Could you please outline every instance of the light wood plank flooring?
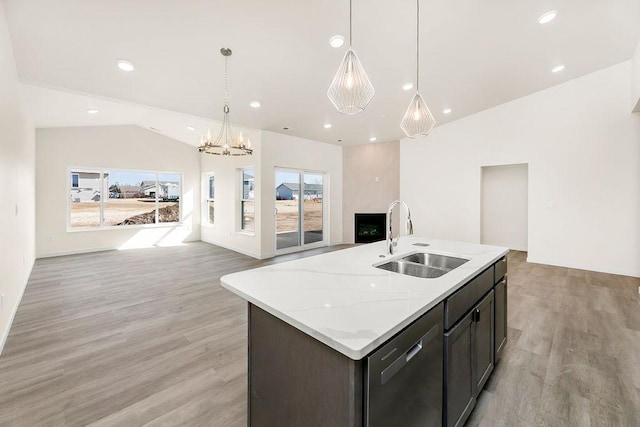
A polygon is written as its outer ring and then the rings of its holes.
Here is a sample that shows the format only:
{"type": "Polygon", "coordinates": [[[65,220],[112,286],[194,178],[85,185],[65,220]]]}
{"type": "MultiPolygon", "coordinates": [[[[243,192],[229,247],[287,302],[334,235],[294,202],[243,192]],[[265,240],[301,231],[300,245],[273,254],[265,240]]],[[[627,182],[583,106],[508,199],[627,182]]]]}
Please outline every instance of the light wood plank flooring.
{"type": "MultiPolygon", "coordinates": [[[[329,248],[260,261],[202,242],[178,247],[105,252],[37,260],[0,361],[0,426],[53,426],[134,426],[143,425],[246,426],[247,362],[246,303],[218,285],[223,274],[336,249],[329,248]]],[[[525,252],[512,252],[509,257],[509,341],[504,355],[470,419],[468,425],[548,425],[637,426],[640,412],[640,279],[525,263],[525,252]]]]}

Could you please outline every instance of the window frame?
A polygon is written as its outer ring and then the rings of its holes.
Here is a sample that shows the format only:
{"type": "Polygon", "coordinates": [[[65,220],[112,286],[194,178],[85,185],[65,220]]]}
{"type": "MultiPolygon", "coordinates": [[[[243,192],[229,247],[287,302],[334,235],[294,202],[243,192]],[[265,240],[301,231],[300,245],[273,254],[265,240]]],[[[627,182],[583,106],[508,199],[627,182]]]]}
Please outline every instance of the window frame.
{"type": "Polygon", "coordinates": [[[255,167],[251,166],[239,169],[240,192],[239,211],[239,232],[244,234],[255,235],[257,218],[256,217],[256,203],[255,194],[256,188],[255,171],[255,167]],[[252,203],[253,207],[254,215],[253,228],[249,229],[245,227],[244,218],[244,209],[245,203],[252,203]],[[244,190],[245,172],[248,171],[252,171],[253,175],[253,196],[251,196],[250,193],[248,198],[244,198],[244,190]]]}
{"type": "Polygon", "coordinates": [[[156,228],[175,227],[183,225],[184,177],[183,172],[118,168],[103,168],[77,167],[69,166],[66,175],[67,179],[66,228],[66,232],[78,232],[133,229],[156,228]],[[108,182],[105,182],[105,175],[116,172],[155,174],[156,190],[160,182],[159,175],[178,175],[180,179],[179,204],[178,222],[160,222],[158,213],[159,207],[159,196],[157,191],[155,197],[155,222],[151,224],[109,225],[104,225],[104,200],[109,194],[109,187],[108,182]],[[72,187],[72,181],[67,177],[77,173],[99,173],[99,182],[101,183],[100,204],[100,222],[98,226],[71,226],[71,208],[72,202],[70,196],[73,189],[79,187],[72,187]]]}
{"type": "Polygon", "coordinates": [[[214,226],[215,224],[215,173],[206,173],[204,176],[204,185],[205,187],[204,192],[205,196],[204,201],[203,217],[204,219],[203,224],[210,226],[214,226]],[[214,209],[214,214],[212,219],[210,213],[210,203],[213,203],[214,209]],[[213,189],[213,196],[211,195],[212,191],[213,189]]]}

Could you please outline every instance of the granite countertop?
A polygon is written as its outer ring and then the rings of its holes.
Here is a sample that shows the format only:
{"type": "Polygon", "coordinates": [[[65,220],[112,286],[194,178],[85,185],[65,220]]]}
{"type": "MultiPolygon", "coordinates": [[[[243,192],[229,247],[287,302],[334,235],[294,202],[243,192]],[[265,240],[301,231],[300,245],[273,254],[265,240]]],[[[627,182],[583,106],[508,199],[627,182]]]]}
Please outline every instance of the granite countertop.
{"type": "Polygon", "coordinates": [[[392,256],[379,257],[386,252],[386,242],[378,242],[223,276],[221,281],[222,286],[271,314],[354,360],[362,359],[378,347],[508,252],[508,248],[409,236],[402,236],[392,256]],[[414,252],[423,252],[453,256],[470,260],[464,264],[439,278],[425,279],[391,272],[372,266],[414,252]],[[430,244],[426,247],[414,244],[430,244]]]}

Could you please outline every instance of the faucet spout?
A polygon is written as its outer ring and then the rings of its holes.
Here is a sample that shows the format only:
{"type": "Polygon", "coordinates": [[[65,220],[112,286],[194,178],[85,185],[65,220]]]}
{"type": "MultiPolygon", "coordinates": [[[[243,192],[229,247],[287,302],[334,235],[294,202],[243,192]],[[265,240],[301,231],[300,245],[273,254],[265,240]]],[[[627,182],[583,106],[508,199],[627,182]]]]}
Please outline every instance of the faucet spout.
{"type": "Polygon", "coordinates": [[[393,210],[397,205],[401,205],[405,208],[407,215],[405,222],[405,232],[408,236],[413,234],[413,227],[410,210],[407,204],[400,200],[394,200],[389,206],[387,216],[387,240],[388,254],[393,256],[393,248],[396,247],[400,237],[400,231],[394,241],[392,225],[392,216],[393,210]]]}

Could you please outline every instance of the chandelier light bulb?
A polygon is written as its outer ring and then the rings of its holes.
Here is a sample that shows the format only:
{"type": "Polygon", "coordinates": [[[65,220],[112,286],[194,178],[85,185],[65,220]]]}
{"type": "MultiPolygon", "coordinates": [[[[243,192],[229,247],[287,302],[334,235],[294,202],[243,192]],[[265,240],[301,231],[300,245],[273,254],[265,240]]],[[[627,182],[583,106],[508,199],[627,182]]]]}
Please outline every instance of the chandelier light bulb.
{"type": "Polygon", "coordinates": [[[413,119],[416,121],[420,120],[421,116],[420,106],[418,105],[416,105],[416,109],[413,114],[413,119]]]}
{"type": "Polygon", "coordinates": [[[353,73],[347,73],[346,82],[346,88],[350,90],[353,88],[354,84],[354,82],[353,73]]]}

